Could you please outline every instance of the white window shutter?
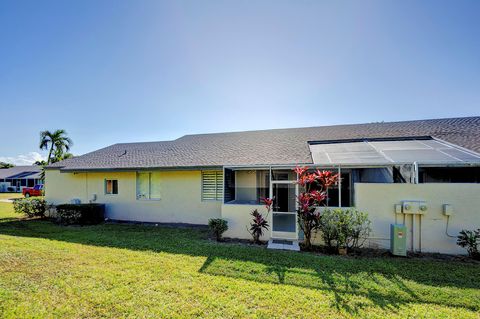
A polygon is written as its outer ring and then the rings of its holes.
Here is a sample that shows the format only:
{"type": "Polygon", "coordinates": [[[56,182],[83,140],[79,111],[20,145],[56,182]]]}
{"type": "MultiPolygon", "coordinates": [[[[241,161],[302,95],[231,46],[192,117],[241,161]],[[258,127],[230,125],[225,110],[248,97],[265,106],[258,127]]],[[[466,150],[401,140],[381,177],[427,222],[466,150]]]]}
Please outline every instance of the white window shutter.
{"type": "Polygon", "coordinates": [[[214,200],[221,201],[223,198],[223,171],[202,171],[202,200],[208,201],[209,200],[214,200]]]}

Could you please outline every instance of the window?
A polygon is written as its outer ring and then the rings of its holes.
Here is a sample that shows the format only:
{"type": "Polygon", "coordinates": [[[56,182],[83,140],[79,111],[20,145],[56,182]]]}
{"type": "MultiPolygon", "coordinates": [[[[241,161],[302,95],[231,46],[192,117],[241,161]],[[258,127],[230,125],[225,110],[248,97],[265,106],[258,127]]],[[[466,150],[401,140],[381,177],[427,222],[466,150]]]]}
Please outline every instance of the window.
{"type": "Polygon", "coordinates": [[[224,201],[225,203],[236,200],[235,199],[236,195],[235,183],[236,185],[235,178],[235,173],[233,170],[225,168],[224,173],[225,171],[224,181],[225,179],[224,185],[224,201]]]}
{"type": "Polygon", "coordinates": [[[118,194],[118,180],[107,180],[109,179],[105,180],[105,194],[118,194]]]}
{"type": "Polygon", "coordinates": [[[480,183],[480,167],[425,167],[419,169],[419,182],[422,183],[480,183]]]}
{"type": "Polygon", "coordinates": [[[270,189],[270,171],[266,170],[258,170],[257,173],[257,179],[256,183],[257,189],[257,202],[263,204],[262,199],[270,197],[270,193],[269,195],[270,189]]]}
{"type": "Polygon", "coordinates": [[[219,201],[223,199],[223,171],[202,171],[202,200],[214,200],[219,201]]]}
{"type": "MultiPolygon", "coordinates": [[[[341,175],[341,195],[339,191],[339,185],[337,184],[330,187],[327,191],[327,201],[320,204],[330,207],[340,207],[339,202],[339,197],[341,196],[341,207],[352,207],[351,196],[351,178],[349,172],[342,172],[341,175]]],[[[310,190],[317,190],[318,186],[314,183],[310,186],[310,190]]],[[[336,174],[336,171],[332,172],[336,174]]],[[[300,191],[304,191],[302,188],[300,191]]]]}
{"type": "Polygon", "coordinates": [[[339,185],[337,184],[328,189],[328,196],[327,207],[339,207],[339,196],[341,195],[341,202],[341,207],[351,207],[350,195],[351,193],[350,188],[350,174],[341,172],[341,193],[339,195],[339,185]]]}
{"type": "Polygon", "coordinates": [[[272,170],[272,180],[277,181],[283,181],[292,180],[290,181],[296,180],[296,174],[293,170],[289,169],[285,169],[281,170],[279,169],[277,170],[272,170]]]}
{"type": "Polygon", "coordinates": [[[137,175],[137,199],[146,200],[160,200],[160,172],[138,172],[137,175]]]}

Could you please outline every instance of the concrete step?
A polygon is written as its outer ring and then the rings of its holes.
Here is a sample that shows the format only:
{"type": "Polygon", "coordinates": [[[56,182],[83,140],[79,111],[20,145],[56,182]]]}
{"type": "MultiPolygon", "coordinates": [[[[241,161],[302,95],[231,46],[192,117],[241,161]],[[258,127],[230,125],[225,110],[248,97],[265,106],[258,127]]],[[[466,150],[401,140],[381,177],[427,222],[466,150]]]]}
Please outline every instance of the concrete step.
{"type": "Polygon", "coordinates": [[[300,248],[297,240],[285,239],[273,238],[269,240],[267,248],[271,249],[290,250],[296,251],[300,251],[300,248]]]}

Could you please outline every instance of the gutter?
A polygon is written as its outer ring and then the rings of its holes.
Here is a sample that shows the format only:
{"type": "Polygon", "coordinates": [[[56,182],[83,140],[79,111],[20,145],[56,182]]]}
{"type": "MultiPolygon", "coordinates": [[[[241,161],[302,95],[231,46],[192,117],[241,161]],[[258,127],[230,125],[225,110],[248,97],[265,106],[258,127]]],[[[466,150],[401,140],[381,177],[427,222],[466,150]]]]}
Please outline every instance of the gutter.
{"type": "Polygon", "coordinates": [[[53,169],[58,169],[62,173],[70,173],[91,172],[120,172],[143,171],[159,170],[172,171],[176,171],[180,170],[184,171],[191,170],[221,170],[223,166],[186,166],[184,167],[139,167],[117,168],[88,168],[78,169],[50,168],[53,169]]]}
{"type": "MultiPolygon", "coordinates": [[[[310,163],[294,164],[281,164],[265,165],[261,164],[243,165],[227,165],[221,166],[217,165],[213,166],[179,166],[157,167],[137,167],[115,168],[83,168],[77,169],[73,168],[53,167],[45,168],[48,170],[60,170],[61,173],[99,172],[120,172],[143,171],[159,170],[170,171],[206,170],[221,170],[225,169],[238,170],[267,169],[273,168],[276,169],[291,169],[297,166],[300,166],[310,168],[319,168],[326,169],[330,168],[335,169],[340,167],[345,168],[378,168],[391,167],[401,165],[412,165],[412,162],[402,162],[394,163],[388,162],[390,163],[370,164],[314,164],[310,163]]],[[[426,162],[422,163],[416,162],[419,167],[442,167],[446,168],[465,167],[480,167],[480,162],[468,162],[458,163],[447,162],[443,163],[433,162],[426,162]]]]}

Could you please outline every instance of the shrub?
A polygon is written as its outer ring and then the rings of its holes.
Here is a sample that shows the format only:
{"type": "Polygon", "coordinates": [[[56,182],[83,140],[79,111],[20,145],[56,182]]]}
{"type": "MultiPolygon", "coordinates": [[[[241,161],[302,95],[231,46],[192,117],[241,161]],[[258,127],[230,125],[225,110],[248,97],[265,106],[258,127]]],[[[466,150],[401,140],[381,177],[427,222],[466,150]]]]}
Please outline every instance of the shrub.
{"type": "Polygon", "coordinates": [[[89,225],[98,224],[104,221],[105,205],[101,204],[89,203],[91,204],[67,204],[57,205],[56,210],[57,222],[61,224],[67,225],[74,224],[85,225],[89,225]]]}
{"type": "Polygon", "coordinates": [[[250,227],[249,232],[252,236],[255,243],[260,243],[260,237],[263,236],[263,232],[264,230],[268,230],[269,226],[268,222],[267,221],[260,212],[256,209],[252,211],[251,215],[253,218],[252,222],[250,223],[250,227]]]}
{"type": "Polygon", "coordinates": [[[469,256],[475,259],[480,259],[480,253],[478,247],[478,246],[480,242],[480,229],[479,229],[471,231],[472,230],[464,230],[460,231],[457,241],[457,245],[462,246],[460,247],[466,248],[469,256]]]}
{"type": "Polygon", "coordinates": [[[29,217],[45,217],[45,212],[48,205],[44,199],[36,198],[22,198],[13,200],[13,205],[15,213],[23,214],[29,217]]]}
{"type": "Polygon", "coordinates": [[[217,241],[220,241],[224,232],[228,230],[228,224],[226,220],[219,218],[217,219],[210,219],[208,223],[208,225],[210,229],[215,237],[217,241]]]}
{"type": "Polygon", "coordinates": [[[336,243],[338,235],[337,234],[338,229],[336,219],[336,215],[333,210],[329,209],[325,209],[322,214],[321,218],[319,221],[319,226],[318,228],[321,234],[323,241],[327,248],[329,252],[333,252],[337,245],[336,243]]]}
{"type": "Polygon", "coordinates": [[[330,251],[338,250],[338,248],[356,249],[361,247],[371,231],[371,223],[368,218],[368,214],[357,210],[357,209],[350,208],[348,209],[325,209],[320,217],[319,227],[324,243],[330,251]]]}

